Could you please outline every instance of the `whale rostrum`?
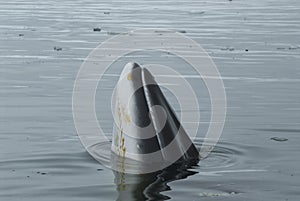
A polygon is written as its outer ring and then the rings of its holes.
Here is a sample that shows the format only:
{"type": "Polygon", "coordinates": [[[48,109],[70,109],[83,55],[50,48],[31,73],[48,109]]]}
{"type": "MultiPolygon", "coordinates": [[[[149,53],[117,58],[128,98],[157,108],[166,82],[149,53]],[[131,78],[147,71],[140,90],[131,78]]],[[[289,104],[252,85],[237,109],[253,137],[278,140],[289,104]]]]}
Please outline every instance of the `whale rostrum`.
{"type": "Polygon", "coordinates": [[[191,159],[195,160],[199,160],[199,152],[185,131],[178,119],[175,113],[162,92],[159,86],[150,72],[146,68],[142,67],[136,63],[131,62],[125,65],[114,92],[112,105],[113,109],[115,123],[114,124],[112,143],[111,149],[114,154],[120,157],[126,158],[145,163],[162,163],[167,162],[171,164],[178,161],[191,159]]]}

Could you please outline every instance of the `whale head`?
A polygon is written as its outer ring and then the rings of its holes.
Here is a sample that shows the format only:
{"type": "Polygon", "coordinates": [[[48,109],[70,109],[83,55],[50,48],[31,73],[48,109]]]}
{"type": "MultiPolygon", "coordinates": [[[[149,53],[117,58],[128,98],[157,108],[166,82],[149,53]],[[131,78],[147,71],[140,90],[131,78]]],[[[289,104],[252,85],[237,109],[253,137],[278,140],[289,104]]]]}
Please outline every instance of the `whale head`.
{"type": "Polygon", "coordinates": [[[134,160],[145,164],[158,163],[167,163],[172,164],[179,161],[194,160],[198,162],[199,156],[198,151],[179,121],[174,111],[161,90],[159,86],[150,72],[136,63],[133,62],[126,64],[121,74],[115,90],[113,102],[114,120],[115,118],[111,151],[119,157],[134,160]]]}

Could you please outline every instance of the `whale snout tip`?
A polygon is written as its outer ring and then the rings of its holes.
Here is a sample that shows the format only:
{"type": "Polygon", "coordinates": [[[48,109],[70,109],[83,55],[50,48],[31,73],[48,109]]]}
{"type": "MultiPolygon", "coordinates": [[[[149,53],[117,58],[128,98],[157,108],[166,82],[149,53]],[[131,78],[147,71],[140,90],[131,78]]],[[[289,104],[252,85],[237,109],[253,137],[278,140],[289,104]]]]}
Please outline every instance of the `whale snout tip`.
{"type": "Polygon", "coordinates": [[[126,64],[123,69],[120,77],[127,77],[127,80],[131,81],[133,78],[133,77],[137,78],[135,77],[139,78],[141,73],[140,73],[142,69],[140,65],[138,63],[134,62],[130,62],[126,64]]]}
{"type": "Polygon", "coordinates": [[[133,70],[137,68],[141,68],[139,64],[135,62],[129,62],[125,65],[124,70],[128,70],[127,71],[129,70],[133,70]]]}

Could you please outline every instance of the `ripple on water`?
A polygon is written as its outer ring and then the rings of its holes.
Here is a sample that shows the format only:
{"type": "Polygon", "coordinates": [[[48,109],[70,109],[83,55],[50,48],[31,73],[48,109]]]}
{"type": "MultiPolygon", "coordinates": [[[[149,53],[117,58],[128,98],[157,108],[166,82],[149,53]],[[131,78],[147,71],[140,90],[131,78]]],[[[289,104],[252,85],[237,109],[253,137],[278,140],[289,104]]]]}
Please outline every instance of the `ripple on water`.
{"type": "MultiPolygon", "coordinates": [[[[217,175],[218,173],[233,172],[241,172],[258,171],[262,171],[260,170],[250,169],[243,164],[246,159],[251,157],[252,152],[258,148],[256,148],[239,144],[230,143],[222,141],[217,144],[214,148],[212,152],[205,158],[201,160],[198,165],[194,170],[202,174],[213,175],[217,175]],[[240,168],[236,170],[232,170],[235,168],[240,168]]],[[[98,143],[90,147],[89,150],[90,154],[103,165],[110,168],[112,166],[111,161],[111,152],[110,150],[111,142],[107,141],[107,142],[98,143]]],[[[200,150],[201,144],[202,146],[203,140],[202,139],[196,139],[195,144],[200,150]]]]}
{"type": "MultiPolygon", "coordinates": [[[[243,148],[234,144],[227,143],[223,142],[219,142],[214,148],[210,154],[205,158],[201,160],[199,164],[201,172],[202,171],[210,171],[216,169],[224,169],[228,168],[233,167],[238,164],[241,158],[245,156],[245,154],[243,148]]],[[[198,139],[197,141],[196,139],[196,145],[197,147],[201,147],[202,141],[198,139]]]]}
{"type": "MultiPolygon", "coordinates": [[[[134,188],[128,188],[134,185],[139,186],[144,185],[148,187],[142,191],[146,194],[157,198],[160,197],[168,198],[168,196],[164,197],[170,193],[172,196],[180,199],[186,196],[197,199],[207,197],[237,198],[243,196],[243,192],[235,186],[231,186],[234,182],[231,181],[232,178],[240,178],[231,175],[249,174],[247,173],[252,172],[265,171],[260,169],[250,169],[247,163],[245,163],[246,159],[254,156],[251,150],[255,150],[255,147],[221,141],[216,145],[211,153],[206,158],[201,160],[198,165],[189,167],[187,169],[175,168],[170,167],[158,172],[145,175],[137,175],[125,174],[114,172],[116,185],[119,192],[119,198],[123,198],[124,195],[131,195],[138,190],[134,188]],[[223,178],[216,181],[216,176],[224,176],[223,178]],[[165,189],[161,189],[161,186],[165,186],[165,189]],[[187,194],[187,192],[193,192],[193,194],[187,194]],[[185,180],[188,176],[189,180],[185,180]],[[168,193],[163,192],[168,190],[168,193]]],[[[110,148],[111,143],[108,141],[93,145],[89,151],[95,154],[101,163],[108,167],[110,165],[110,159],[111,155],[110,148]]],[[[199,149],[199,151],[204,139],[196,139],[195,144],[199,149]]]]}

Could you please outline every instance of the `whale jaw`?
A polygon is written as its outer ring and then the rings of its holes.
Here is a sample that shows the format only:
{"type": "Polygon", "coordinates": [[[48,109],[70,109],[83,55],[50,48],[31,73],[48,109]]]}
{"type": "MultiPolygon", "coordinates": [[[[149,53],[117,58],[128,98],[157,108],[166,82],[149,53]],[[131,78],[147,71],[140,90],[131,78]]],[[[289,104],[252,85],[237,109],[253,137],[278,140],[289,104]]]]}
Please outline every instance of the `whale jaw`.
{"type": "Polygon", "coordinates": [[[199,157],[199,153],[195,146],[183,128],[171,106],[166,99],[151,73],[145,68],[140,67],[137,63],[127,63],[122,72],[116,88],[115,95],[113,102],[113,106],[115,121],[113,132],[113,136],[111,149],[113,153],[120,157],[129,159],[145,163],[161,163],[168,162],[173,163],[182,160],[194,160],[198,161],[199,157]]]}

